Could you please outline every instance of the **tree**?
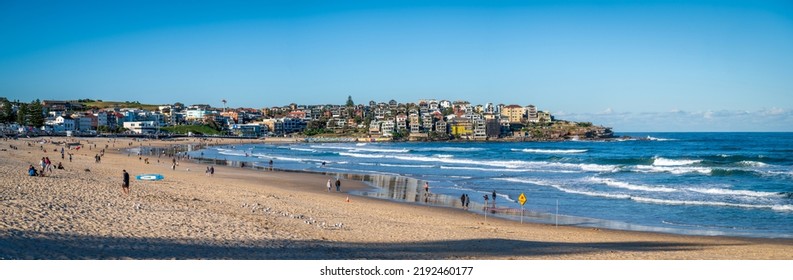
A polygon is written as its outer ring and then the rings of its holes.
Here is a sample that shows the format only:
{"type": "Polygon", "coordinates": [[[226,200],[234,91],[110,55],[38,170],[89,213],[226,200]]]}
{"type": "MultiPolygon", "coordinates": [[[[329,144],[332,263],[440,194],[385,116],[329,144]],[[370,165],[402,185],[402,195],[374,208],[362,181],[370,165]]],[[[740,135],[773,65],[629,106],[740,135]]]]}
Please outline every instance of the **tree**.
{"type": "Polygon", "coordinates": [[[348,98],[346,102],[346,106],[349,107],[354,107],[355,105],[355,104],[352,99],[351,96],[348,96],[348,98]]]}
{"type": "Polygon", "coordinates": [[[26,126],[27,124],[27,117],[28,105],[25,103],[20,103],[18,109],[16,122],[20,125],[26,126]]]}
{"type": "Polygon", "coordinates": [[[43,107],[39,99],[31,102],[30,106],[28,106],[28,113],[27,111],[28,117],[29,125],[35,127],[40,127],[44,125],[45,121],[43,107]]]}
{"type": "Polygon", "coordinates": [[[2,111],[0,111],[0,122],[5,123],[11,123],[16,119],[13,110],[13,106],[9,100],[4,98],[0,104],[2,105],[2,111]]]}

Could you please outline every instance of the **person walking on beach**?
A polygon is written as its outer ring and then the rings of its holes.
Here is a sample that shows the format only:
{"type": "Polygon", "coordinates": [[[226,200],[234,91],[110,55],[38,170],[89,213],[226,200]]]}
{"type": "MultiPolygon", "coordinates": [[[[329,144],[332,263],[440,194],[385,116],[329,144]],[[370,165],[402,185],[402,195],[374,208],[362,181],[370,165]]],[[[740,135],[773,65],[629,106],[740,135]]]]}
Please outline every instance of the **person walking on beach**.
{"type": "Polygon", "coordinates": [[[488,202],[489,198],[487,194],[486,194],[482,197],[484,197],[484,209],[487,209],[488,205],[488,202]]]}
{"type": "Polygon", "coordinates": [[[495,209],[496,205],[496,192],[494,189],[492,193],[492,198],[493,206],[495,209]]]}
{"type": "Polygon", "coordinates": [[[461,202],[462,209],[463,208],[465,208],[465,194],[462,194],[460,198],[461,202]]]}
{"type": "Polygon", "coordinates": [[[430,194],[429,193],[429,186],[428,182],[425,182],[424,188],[425,194],[426,195],[430,194]]]}
{"type": "Polygon", "coordinates": [[[214,173],[215,169],[214,171],[214,166],[210,166],[210,171],[209,169],[210,173],[210,177],[213,177],[214,173]]]}
{"type": "Polygon", "coordinates": [[[272,171],[273,169],[273,161],[271,158],[269,161],[269,170],[272,171]]]}
{"type": "Polygon", "coordinates": [[[332,187],[332,184],[331,179],[328,179],[327,184],[327,191],[330,192],[332,187]]]}
{"type": "Polygon", "coordinates": [[[341,184],[340,179],[337,178],[335,183],[336,191],[339,192],[340,192],[340,188],[341,184]]]}
{"type": "Polygon", "coordinates": [[[50,157],[45,157],[45,163],[47,172],[51,173],[53,171],[52,164],[49,158],[50,157]]]}
{"type": "Polygon", "coordinates": [[[124,194],[125,195],[129,195],[129,175],[126,170],[123,170],[123,178],[122,187],[122,191],[124,194]]]}
{"type": "Polygon", "coordinates": [[[69,161],[71,164],[72,160],[72,153],[69,153],[69,161]]]}
{"type": "Polygon", "coordinates": [[[469,196],[466,194],[465,193],[464,209],[467,210],[468,210],[469,206],[469,202],[470,202],[469,196]]]}

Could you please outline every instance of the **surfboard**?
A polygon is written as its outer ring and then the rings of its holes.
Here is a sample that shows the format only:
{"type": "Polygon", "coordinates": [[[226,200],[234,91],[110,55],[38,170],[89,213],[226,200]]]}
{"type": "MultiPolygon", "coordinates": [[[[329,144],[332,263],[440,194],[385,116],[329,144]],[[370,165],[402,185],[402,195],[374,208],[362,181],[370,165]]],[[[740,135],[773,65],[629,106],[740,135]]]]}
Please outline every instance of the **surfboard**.
{"type": "Polygon", "coordinates": [[[153,181],[160,180],[164,179],[164,176],[160,174],[143,174],[135,176],[136,180],[144,180],[153,181]]]}

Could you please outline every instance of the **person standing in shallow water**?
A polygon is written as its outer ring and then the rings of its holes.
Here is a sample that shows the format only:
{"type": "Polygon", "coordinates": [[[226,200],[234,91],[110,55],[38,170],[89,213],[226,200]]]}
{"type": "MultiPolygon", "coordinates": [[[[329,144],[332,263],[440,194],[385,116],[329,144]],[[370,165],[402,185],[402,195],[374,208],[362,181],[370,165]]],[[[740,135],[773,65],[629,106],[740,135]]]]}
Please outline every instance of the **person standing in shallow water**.
{"type": "Polygon", "coordinates": [[[129,175],[126,170],[123,170],[123,178],[122,187],[122,191],[124,194],[125,195],[129,195],[129,175]]]}

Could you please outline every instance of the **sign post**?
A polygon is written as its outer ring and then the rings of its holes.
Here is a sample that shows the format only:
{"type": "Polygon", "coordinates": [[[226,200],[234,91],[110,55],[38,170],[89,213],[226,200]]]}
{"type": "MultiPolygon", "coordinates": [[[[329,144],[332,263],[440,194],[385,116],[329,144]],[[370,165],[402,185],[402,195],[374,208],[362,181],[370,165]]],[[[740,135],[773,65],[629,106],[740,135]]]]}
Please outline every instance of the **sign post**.
{"type": "Polygon", "coordinates": [[[518,199],[518,200],[521,205],[521,225],[523,221],[524,209],[524,205],[526,201],[526,197],[525,197],[524,193],[521,193],[518,199]]]}

